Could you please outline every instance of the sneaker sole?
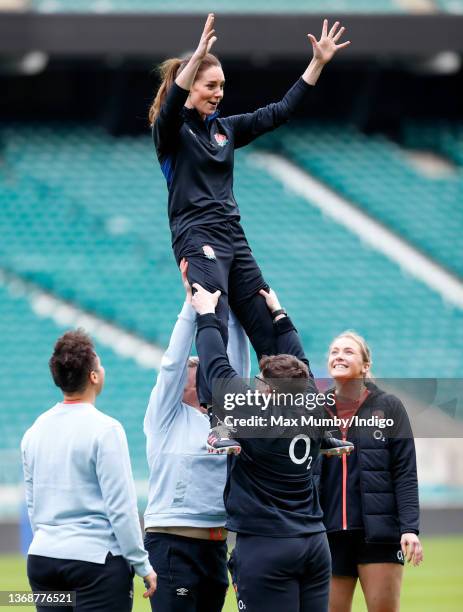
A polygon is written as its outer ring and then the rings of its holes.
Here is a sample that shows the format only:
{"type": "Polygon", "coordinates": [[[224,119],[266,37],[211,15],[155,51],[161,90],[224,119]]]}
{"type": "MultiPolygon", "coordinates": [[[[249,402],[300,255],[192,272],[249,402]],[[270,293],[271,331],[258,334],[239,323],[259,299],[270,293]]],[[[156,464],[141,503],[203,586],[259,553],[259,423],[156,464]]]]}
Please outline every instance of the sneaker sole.
{"type": "Polygon", "coordinates": [[[219,449],[216,448],[207,443],[206,446],[209,453],[214,454],[233,454],[238,455],[241,451],[241,447],[239,446],[230,446],[219,449]]]}
{"type": "Polygon", "coordinates": [[[351,453],[354,449],[354,446],[351,446],[347,447],[341,447],[330,449],[326,449],[320,450],[320,455],[331,457],[332,456],[341,456],[347,454],[347,455],[351,453]]]}

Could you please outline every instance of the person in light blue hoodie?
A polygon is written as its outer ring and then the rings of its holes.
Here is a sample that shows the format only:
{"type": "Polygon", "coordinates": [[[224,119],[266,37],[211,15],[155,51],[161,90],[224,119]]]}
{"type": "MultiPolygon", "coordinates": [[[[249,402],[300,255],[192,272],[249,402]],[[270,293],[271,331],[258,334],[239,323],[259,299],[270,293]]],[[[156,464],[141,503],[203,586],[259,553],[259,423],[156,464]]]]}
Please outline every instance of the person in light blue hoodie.
{"type": "MultiPolygon", "coordinates": [[[[147,589],[143,597],[150,597],[156,589],[156,577],[143,545],[126,435],[120,423],[96,409],[95,402],[104,385],[105,371],[90,339],[82,330],[66,332],[56,343],[49,367],[55,383],[63,392],[63,400],[41,415],[24,435],[21,445],[27,507],[33,532],[33,539],[28,552],[27,572],[33,592],[76,591],[76,605],[63,608],[82,612],[131,612],[133,603],[133,573],[144,578],[147,589]]],[[[38,605],[36,610],[45,612],[49,607],[38,605]]],[[[67,598],[59,600],[68,604],[67,598]]]]}
{"type": "MultiPolygon", "coordinates": [[[[150,561],[158,575],[158,588],[151,600],[152,610],[159,612],[221,612],[228,584],[227,566],[227,550],[223,494],[226,478],[226,455],[209,453],[206,447],[209,424],[207,411],[200,406],[196,390],[196,371],[198,359],[189,357],[196,329],[196,314],[191,305],[191,289],[186,276],[188,263],[183,259],[180,266],[186,293],[186,299],[173,330],[169,345],[163,357],[156,383],[151,394],[144,421],[144,430],[147,440],[147,457],[150,471],[148,503],[144,517],[146,534],[145,545],[150,561]]],[[[246,335],[231,313],[229,328],[228,352],[230,361],[242,377],[249,377],[250,368],[249,345],[246,335]]]]}

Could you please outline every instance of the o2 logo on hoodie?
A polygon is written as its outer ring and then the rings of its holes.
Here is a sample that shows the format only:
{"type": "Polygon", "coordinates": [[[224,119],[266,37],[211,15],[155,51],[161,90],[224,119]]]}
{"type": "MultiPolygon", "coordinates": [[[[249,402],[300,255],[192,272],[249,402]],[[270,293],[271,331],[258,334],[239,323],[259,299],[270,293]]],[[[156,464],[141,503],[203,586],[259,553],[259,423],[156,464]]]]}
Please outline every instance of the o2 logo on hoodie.
{"type": "Polygon", "coordinates": [[[214,136],[217,143],[220,147],[224,147],[227,143],[228,145],[228,140],[226,136],[222,134],[218,133],[214,134],[214,136]]]}

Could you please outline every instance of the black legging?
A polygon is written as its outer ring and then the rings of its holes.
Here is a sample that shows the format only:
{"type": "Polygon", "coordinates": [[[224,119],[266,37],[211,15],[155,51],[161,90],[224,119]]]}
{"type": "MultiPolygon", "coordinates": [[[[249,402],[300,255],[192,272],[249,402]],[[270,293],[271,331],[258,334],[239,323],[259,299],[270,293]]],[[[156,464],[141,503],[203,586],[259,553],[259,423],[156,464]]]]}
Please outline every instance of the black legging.
{"type": "MultiPolygon", "coordinates": [[[[190,284],[198,283],[212,293],[218,289],[222,292],[216,310],[216,314],[221,324],[221,333],[226,346],[228,342],[228,315],[231,308],[248,336],[258,358],[275,353],[275,345],[272,319],[264,298],[257,292],[262,288],[269,289],[253,256],[242,229],[238,221],[230,221],[222,224],[208,227],[204,226],[195,226],[184,233],[173,247],[178,264],[184,256],[188,261],[188,277],[190,284]]],[[[201,403],[210,405],[212,397],[199,367],[198,369],[198,395],[201,403]]]]}

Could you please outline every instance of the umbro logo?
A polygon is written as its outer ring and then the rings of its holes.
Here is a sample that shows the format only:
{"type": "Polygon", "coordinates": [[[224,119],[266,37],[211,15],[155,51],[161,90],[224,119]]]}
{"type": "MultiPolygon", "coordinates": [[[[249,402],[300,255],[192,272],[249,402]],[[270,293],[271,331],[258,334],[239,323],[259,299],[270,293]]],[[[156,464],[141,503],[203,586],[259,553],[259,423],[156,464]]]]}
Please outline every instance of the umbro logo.
{"type": "Polygon", "coordinates": [[[176,589],[176,592],[178,596],[184,596],[188,595],[189,591],[187,588],[182,587],[176,589]]]}

